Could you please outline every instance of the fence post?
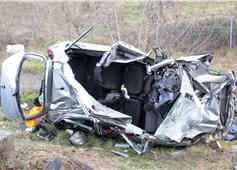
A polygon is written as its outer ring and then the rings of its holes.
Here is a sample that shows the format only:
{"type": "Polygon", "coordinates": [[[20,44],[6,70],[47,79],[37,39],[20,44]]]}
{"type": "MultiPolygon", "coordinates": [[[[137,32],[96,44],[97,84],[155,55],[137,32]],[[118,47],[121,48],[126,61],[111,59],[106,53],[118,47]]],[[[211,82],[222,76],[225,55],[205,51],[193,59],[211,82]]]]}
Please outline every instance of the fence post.
{"type": "Polygon", "coordinates": [[[234,18],[233,15],[230,19],[230,31],[229,44],[229,48],[232,49],[233,41],[233,26],[234,18]]]}
{"type": "MultiPolygon", "coordinates": [[[[91,28],[93,25],[93,23],[91,11],[90,9],[90,22],[91,28]]],[[[93,34],[92,30],[90,31],[91,37],[92,42],[94,38],[93,39],[93,34]]]]}
{"type": "Polygon", "coordinates": [[[155,45],[159,46],[158,45],[159,33],[158,20],[157,18],[156,23],[156,27],[155,34],[156,32],[155,45]]]}
{"type": "Polygon", "coordinates": [[[36,28],[35,15],[34,10],[32,10],[32,15],[33,29],[33,33],[35,39],[36,37],[36,32],[37,32],[36,28]]]}

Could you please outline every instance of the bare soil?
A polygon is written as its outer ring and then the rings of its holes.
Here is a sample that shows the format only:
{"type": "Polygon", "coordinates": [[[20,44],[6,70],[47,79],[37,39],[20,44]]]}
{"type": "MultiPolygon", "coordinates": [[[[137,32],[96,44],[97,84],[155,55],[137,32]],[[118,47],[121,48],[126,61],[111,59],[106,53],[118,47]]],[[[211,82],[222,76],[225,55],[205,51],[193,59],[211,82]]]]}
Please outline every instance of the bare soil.
{"type": "Polygon", "coordinates": [[[20,79],[20,89],[23,90],[28,90],[32,91],[37,92],[39,91],[41,86],[41,82],[43,78],[43,76],[41,75],[29,73],[23,73],[25,74],[21,74],[20,79]]]}

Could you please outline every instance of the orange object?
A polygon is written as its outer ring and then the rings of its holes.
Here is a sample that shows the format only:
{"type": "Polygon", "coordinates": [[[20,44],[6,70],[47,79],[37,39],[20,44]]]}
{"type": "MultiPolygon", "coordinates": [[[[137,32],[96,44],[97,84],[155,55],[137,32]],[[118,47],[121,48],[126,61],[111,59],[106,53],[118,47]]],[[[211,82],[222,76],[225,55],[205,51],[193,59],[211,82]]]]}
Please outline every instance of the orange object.
{"type": "MultiPolygon", "coordinates": [[[[44,106],[37,106],[33,107],[30,111],[27,116],[32,116],[36,114],[41,111],[42,111],[43,107],[44,106]]],[[[31,128],[33,128],[35,125],[38,119],[40,119],[40,117],[38,117],[36,118],[31,120],[27,120],[26,123],[27,126],[31,128]]]]}

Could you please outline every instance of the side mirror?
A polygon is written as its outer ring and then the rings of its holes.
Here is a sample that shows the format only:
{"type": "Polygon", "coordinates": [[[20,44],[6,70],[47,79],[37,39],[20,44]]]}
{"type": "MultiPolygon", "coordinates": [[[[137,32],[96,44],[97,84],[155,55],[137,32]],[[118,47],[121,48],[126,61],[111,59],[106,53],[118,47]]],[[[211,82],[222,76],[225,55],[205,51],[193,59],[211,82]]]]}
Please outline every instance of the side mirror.
{"type": "Polygon", "coordinates": [[[160,62],[164,60],[165,59],[167,59],[167,56],[163,49],[159,46],[154,46],[152,50],[154,51],[155,57],[155,62],[154,60],[155,64],[160,62]]]}

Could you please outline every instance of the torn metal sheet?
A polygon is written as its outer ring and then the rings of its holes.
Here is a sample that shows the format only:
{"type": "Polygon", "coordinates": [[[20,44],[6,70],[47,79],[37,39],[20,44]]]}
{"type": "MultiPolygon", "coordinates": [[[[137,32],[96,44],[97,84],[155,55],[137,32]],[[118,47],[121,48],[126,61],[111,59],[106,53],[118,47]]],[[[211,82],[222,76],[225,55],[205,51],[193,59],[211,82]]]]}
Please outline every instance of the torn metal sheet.
{"type": "Polygon", "coordinates": [[[64,42],[51,46],[48,57],[35,54],[31,55],[40,58],[45,62],[45,79],[40,96],[43,100],[44,106],[44,110],[30,117],[25,117],[21,109],[19,101],[19,74],[23,62],[28,53],[19,53],[12,56],[5,60],[2,67],[1,96],[3,112],[13,119],[20,121],[29,120],[40,117],[44,120],[64,129],[71,129],[75,133],[80,132],[109,137],[118,136],[122,137],[137,153],[141,154],[147,151],[150,143],[162,145],[180,146],[189,145],[197,143],[208,134],[223,136],[227,135],[228,130],[231,126],[233,120],[234,112],[235,98],[233,93],[235,85],[235,74],[230,70],[226,75],[209,69],[210,64],[213,56],[208,53],[202,53],[191,56],[174,59],[168,59],[163,50],[159,47],[154,48],[156,59],[150,57],[151,52],[145,53],[128,44],[121,42],[116,43],[111,46],[106,46],[77,42],[82,36],[72,42],[64,42]],[[9,64],[16,66],[9,72],[9,64]]]}

